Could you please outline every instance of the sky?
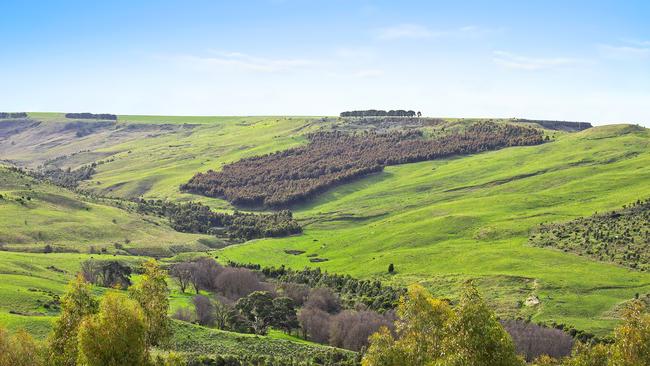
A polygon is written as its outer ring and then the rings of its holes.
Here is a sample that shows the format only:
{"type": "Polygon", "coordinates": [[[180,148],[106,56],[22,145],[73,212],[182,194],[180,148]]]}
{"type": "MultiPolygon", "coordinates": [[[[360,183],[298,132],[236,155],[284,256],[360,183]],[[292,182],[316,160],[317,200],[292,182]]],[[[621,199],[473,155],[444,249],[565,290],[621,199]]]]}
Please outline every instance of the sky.
{"type": "Polygon", "coordinates": [[[596,123],[636,123],[650,127],[650,1],[553,1],[388,1],[352,0],[168,1],[162,0],[60,1],[3,0],[0,4],[0,111],[43,111],[173,115],[337,115],[341,111],[359,109],[413,109],[435,117],[509,117],[583,121],[596,123]]]}

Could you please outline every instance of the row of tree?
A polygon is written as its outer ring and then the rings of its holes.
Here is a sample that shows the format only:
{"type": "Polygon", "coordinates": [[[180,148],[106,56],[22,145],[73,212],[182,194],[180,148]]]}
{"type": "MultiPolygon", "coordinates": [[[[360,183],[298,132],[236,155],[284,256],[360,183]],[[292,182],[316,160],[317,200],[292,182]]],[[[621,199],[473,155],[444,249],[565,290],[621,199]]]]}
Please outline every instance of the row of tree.
{"type": "Polygon", "coordinates": [[[211,170],[205,173],[198,173],[187,183],[180,186],[183,191],[214,197],[222,197],[236,205],[253,206],[264,206],[279,208],[303,201],[326,189],[381,170],[386,166],[481,152],[506,147],[539,144],[543,142],[543,134],[538,130],[523,126],[485,122],[480,122],[471,125],[462,131],[449,132],[435,139],[426,139],[421,131],[393,132],[384,133],[370,132],[347,134],[340,132],[321,132],[309,135],[310,143],[304,146],[265,155],[243,159],[225,166],[218,172],[211,170]]]}
{"type": "Polygon", "coordinates": [[[15,118],[27,118],[28,116],[26,112],[0,112],[0,119],[15,118]]]}
{"type": "Polygon", "coordinates": [[[83,112],[85,113],[67,113],[66,112],[65,117],[71,119],[87,119],[108,120],[116,120],[118,119],[117,115],[113,114],[98,114],[83,112]]]}
{"type": "Polygon", "coordinates": [[[416,116],[421,117],[422,113],[418,111],[417,113],[412,110],[388,110],[390,111],[382,110],[377,110],[371,109],[369,110],[364,110],[346,111],[340,113],[340,117],[376,117],[385,116],[408,117],[412,117],[416,116]]]}
{"type": "Polygon", "coordinates": [[[183,204],[160,200],[151,200],[137,199],[137,210],[141,213],[159,216],[168,218],[172,228],[180,232],[212,234],[218,236],[225,236],[234,240],[248,240],[265,237],[281,237],[301,233],[302,229],[298,222],[294,220],[291,211],[285,210],[268,214],[256,214],[237,211],[231,214],[212,211],[209,207],[197,202],[191,202],[183,204]]]}

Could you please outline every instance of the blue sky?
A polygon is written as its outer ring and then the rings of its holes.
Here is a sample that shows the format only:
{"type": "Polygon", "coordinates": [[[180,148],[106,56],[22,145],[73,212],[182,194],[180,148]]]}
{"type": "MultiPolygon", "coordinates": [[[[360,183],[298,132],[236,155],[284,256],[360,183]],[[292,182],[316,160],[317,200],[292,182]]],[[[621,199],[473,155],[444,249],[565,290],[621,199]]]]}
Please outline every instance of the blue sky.
{"type": "Polygon", "coordinates": [[[650,126],[650,1],[357,1],[353,0],[179,1],[4,1],[0,5],[0,81],[0,111],[84,111],[126,114],[223,115],[333,115],[343,110],[371,108],[421,110],[425,115],[459,117],[514,117],[593,121],[597,123],[630,122],[650,126]]]}

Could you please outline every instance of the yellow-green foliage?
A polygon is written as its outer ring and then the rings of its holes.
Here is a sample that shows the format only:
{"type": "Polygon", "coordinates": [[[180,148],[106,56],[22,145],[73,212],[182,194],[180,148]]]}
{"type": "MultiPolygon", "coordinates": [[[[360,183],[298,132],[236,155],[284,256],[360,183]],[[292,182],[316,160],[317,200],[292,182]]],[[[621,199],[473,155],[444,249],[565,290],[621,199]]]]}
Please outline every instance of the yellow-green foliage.
{"type": "Polygon", "coordinates": [[[24,330],[20,330],[13,335],[9,335],[5,329],[0,326],[0,366],[36,366],[45,365],[46,355],[44,346],[39,342],[35,341],[29,333],[24,330]]]}
{"type": "Polygon", "coordinates": [[[395,323],[396,337],[393,337],[389,330],[384,327],[370,338],[371,345],[363,361],[363,366],[396,366],[401,365],[408,366],[425,365],[440,358],[443,354],[442,340],[447,336],[447,325],[453,314],[450,306],[445,302],[434,298],[422,287],[418,285],[413,285],[409,287],[407,295],[400,299],[397,311],[398,319],[395,323]]]}
{"type": "Polygon", "coordinates": [[[114,366],[131,365],[136,366],[148,364],[149,355],[146,343],[146,326],[144,314],[138,303],[119,293],[107,293],[101,300],[99,313],[85,319],[79,329],[78,339],[79,343],[79,355],[78,364],[86,366],[114,366]]]}
{"type": "Polygon", "coordinates": [[[61,314],[56,320],[53,331],[49,339],[50,345],[50,360],[54,366],[75,366],[78,356],[78,343],[77,338],[79,326],[86,317],[96,313],[98,308],[97,300],[93,297],[89,285],[80,274],[68,286],[66,293],[62,298],[61,307],[61,314]]]}
{"type": "Polygon", "coordinates": [[[624,323],[615,330],[615,342],[612,349],[612,366],[627,366],[650,365],[650,314],[647,314],[645,305],[639,301],[634,301],[628,308],[624,314],[624,323]]]}
{"type": "Polygon", "coordinates": [[[446,302],[435,299],[421,286],[411,286],[407,294],[400,302],[397,313],[398,317],[395,326],[396,337],[392,335],[388,329],[383,328],[371,337],[371,344],[362,362],[363,366],[423,366],[427,365],[440,366],[482,366],[486,365],[499,366],[517,366],[525,364],[515,353],[515,349],[510,337],[497,320],[494,314],[487,306],[473,285],[467,284],[463,292],[460,303],[453,311],[446,302]]]}
{"type": "Polygon", "coordinates": [[[166,272],[160,268],[155,261],[151,260],[144,263],[143,266],[145,271],[140,281],[129,289],[131,295],[141,306],[145,316],[147,340],[147,344],[151,346],[156,346],[161,344],[170,337],[170,324],[167,315],[169,308],[169,290],[166,280],[166,272]]]}
{"type": "Polygon", "coordinates": [[[436,365],[441,366],[481,366],[485,365],[498,366],[507,366],[524,365],[523,361],[516,356],[514,345],[511,338],[498,321],[494,313],[483,300],[477,289],[471,283],[467,283],[461,295],[460,302],[455,311],[456,315],[450,321],[448,333],[443,342],[444,355],[436,365]]]}

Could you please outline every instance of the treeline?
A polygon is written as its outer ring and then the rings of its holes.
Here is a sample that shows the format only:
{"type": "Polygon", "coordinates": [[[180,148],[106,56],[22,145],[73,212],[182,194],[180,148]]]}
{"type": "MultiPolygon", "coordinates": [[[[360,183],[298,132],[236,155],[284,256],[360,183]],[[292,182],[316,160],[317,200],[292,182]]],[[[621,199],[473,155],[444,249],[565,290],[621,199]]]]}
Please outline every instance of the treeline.
{"type": "Polygon", "coordinates": [[[15,118],[27,118],[28,116],[26,112],[0,112],[0,119],[15,118]]]}
{"type": "Polygon", "coordinates": [[[199,203],[192,202],[180,204],[162,200],[152,200],[136,199],[137,210],[141,213],[168,218],[172,228],[180,232],[212,234],[218,236],[225,236],[234,240],[248,240],[266,237],[281,237],[301,233],[303,228],[294,220],[291,211],[285,210],[268,214],[255,214],[236,211],[231,214],[212,211],[209,207],[199,203]]]}
{"type": "Polygon", "coordinates": [[[346,111],[340,113],[340,117],[374,117],[385,116],[408,117],[421,116],[421,112],[416,112],[412,110],[391,110],[387,111],[383,110],[377,110],[372,109],[368,110],[364,110],[346,111]]]}
{"type": "Polygon", "coordinates": [[[118,119],[117,115],[111,114],[98,114],[90,113],[84,112],[86,113],[67,113],[65,114],[65,118],[74,119],[87,119],[108,120],[116,120],[118,119]]]}
{"type": "Polygon", "coordinates": [[[622,208],[622,209],[581,218],[562,223],[551,223],[539,225],[530,235],[529,242],[533,245],[543,247],[550,247],[587,256],[601,261],[612,262],[631,268],[643,271],[650,271],[650,199],[637,201],[622,208]]]}
{"type": "Polygon", "coordinates": [[[229,266],[247,268],[260,272],[266,277],[279,282],[303,284],[311,288],[327,287],[337,293],[341,298],[346,308],[353,308],[360,304],[372,310],[383,312],[395,309],[401,297],[406,293],[407,289],[382,285],[380,281],[374,280],[362,280],[354,278],[349,275],[343,275],[324,272],[319,268],[305,268],[301,270],[295,270],[284,267],[264,267],[254,264],[244,264],[229,262],[229,266]]]}
{"type": "Polygon", "coordinates": [[[251,206],[283,207],[300,202],[326,189],[372,173],[381,171],[385,166],[443,158],[455,155],[470,154],[512,146],[532,145],[543,143],[543,136],[540,131],[529,127],[482,122],[471,125],[461,132],[453,132],[434,139],[426,139],[421,131],[394,132],[384,133],[368,132],[353,134],[338,132],[321,132],[309,135],[310,143],[304,146],[260,156],[243,159],[231,164],[225,165],[221,171],[217,172],[211,170],[205,173],[197,173],[188,183],[181,185],[181,190],[213,197],[222,197],[236,205],[251,206]]]}

